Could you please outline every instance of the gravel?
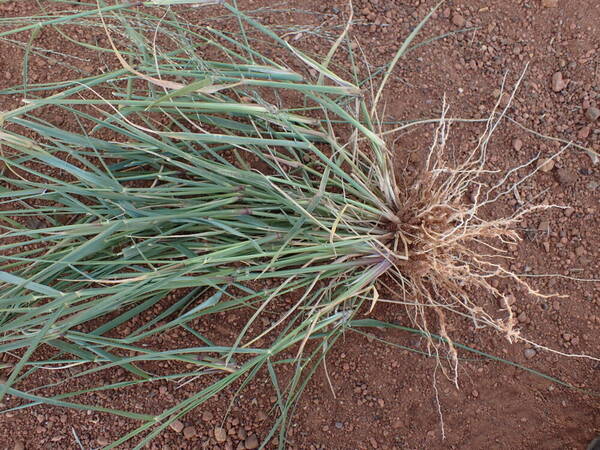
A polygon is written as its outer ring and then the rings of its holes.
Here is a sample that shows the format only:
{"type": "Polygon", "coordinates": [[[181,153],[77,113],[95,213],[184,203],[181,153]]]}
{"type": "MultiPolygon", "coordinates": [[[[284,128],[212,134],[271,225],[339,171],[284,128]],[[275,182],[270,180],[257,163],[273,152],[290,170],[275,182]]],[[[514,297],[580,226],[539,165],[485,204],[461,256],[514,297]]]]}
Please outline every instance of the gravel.
{"type": "Polygon", "coordinates": [[[567,85],[568,84],[568,80],[564,80],[561,72],[556,72],[552,77],[552,88],[554,92],[559,92],[563,90],[567,85]]]}
{"type": "Polygon", "coordinates": [[[258,448],[259,444],[259,443],[258,439],[256,435],[251,435],[244,441],[244,445],[246,449],[254,449],[258,448]]]}
{"type": "Polygon", "coordinates": [[[196,427],[190,426],[183,428],[183,434],[185,439],[190,439],[196,436],[197,432],[195,428],[196,427]]]}
{"type": "Polygon", "coordinates": [[[519,151],[522,149],[523,145],[522,139],[516,138],[514,140],[513,138],[512,145],[513,149],[518,152],[519,151]]]}
{"type": "Polygon", "coordinates": [[[577,180],[577,176],[576,172],[570,169],[565,168],[561,168],[555,172],[555,178],[560,184],[565,185],[574,184],[577,180]]]}
{"type": "Polygon", "coordinates": [[[184,426],[184,425],[181,421],[177,420],[176,420],[170,424],[169,427],[174,431],[177,433],[179,433],[183,430],[184,426]]]}
{"type": "Polygon", "coordinates": [[[588,125],[586,126],[581,128],[578,132],[577,137],[580,139],[587,139],[591,131],[591,127],[588,125]]]}
{"type": "Polygon", "coordinates": [[[538,165],[539,169],[543,172],[549,172],[554,168],[555,164],[554,160],[550,159],[544,159],[540,160],[538,165]]]}
{"type": "Polygon", "coordinates": [[[220,427],[216,427],[214,431],[215,440],[219,443],[223,443],[227,440],[227,436],[226,431],[224,428],[220,427]]]}
{"type": "Polygon", "coordinates": [[[452,23],[458,27],[464,27],[466,22],[465,18],[461,15],[457,13],[455,13],[452,17],[452,23]]]}
{"type": "Polygon", "coordinates": [[[595,122],[600,116],[600,109],[595,107],[591,107],[586,110],[585,115],[587,119],[591,122],[595,122]]]}

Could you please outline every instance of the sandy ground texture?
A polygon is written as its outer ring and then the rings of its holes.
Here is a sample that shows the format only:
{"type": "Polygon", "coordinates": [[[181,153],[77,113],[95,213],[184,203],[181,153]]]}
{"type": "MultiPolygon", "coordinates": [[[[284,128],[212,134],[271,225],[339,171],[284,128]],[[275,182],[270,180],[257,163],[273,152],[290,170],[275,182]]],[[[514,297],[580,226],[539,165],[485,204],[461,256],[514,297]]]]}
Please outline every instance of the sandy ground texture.
{"type": "MultiPolygon", "coordinates": [[[[450,108],[448,117],[483,118],[492,109],[504,79],[509,92],[525,70],[524,78],[507,112],[520,125],[504,120],[489,148],[489,168],[504,172],[538,156],[541,170],[488,213],[510,212],[522,201],[567,206],[530,216],[520,224],[521,243],[511,248],[510,270],[525,275],[535,289],[566,295],[545,300],[532,297],[514,282],[499,279],[495,285],[511,294],[522,334],[560,352],[600,356],[600,283],[592,280],[600,277],[600,167],[591,155],[572,147],[551,161],[545,161],[561,149],[561,141],[538,136],[548,136],[600,151],[600,1],[588,0],[448,0],[424,28],[422,39],[466,29],[413,51],[399,63],[385,95],[385,121],[439,117],[444,97],[450,108]]],[[[426,350],[425,341],[402,331],[377,330],[367,336],[349,332],[327,357],[327,374],[320,368],[301,400],[288,433],[288,449],[582,449],[600,430],[600,364],[593,360],[560,355],[521,344],[512,344],[493,331],[475,330],[471,321],[454,319],[449,331],[455,341],[553,376],[581,390],[564,387],[513,366],[476,356],[460,362],[458,389],[436,371],[436,361],[403,348],[426,350]]],[[[191,413],[156,439],[150,449],[257,449],[271,422],[270,409],[276,398],[263,373],[236,401],[229,415],[225,415],[232,393],[222,394],[191,413]]],[[[43,406],[0,415],[0,449],[67,449],[84,448],[100,448],[136,426],[126,419],[43,406]]],[[[389,61],[404,38],[436,2],[428,0],[355,0],[352,35],[373,69],[389,61]]],[[[268,6],[277,11],[262,11],[258,16],[266,25],[294,24],[294,32],[288,36],[296,45],[325,55],[328,41],[314,31],[343,25],[350,8],[345,0],[271,2],[259,0],[239,0],[242,10],[268,6]]],[[[142,412],[158,412],[199,388],[194,382],[176,391],[170,384],[97,394],[91,401],[142,412]]],[[[419,127],[399,136],[394,143],[399,173],[409,176],[418,170],[420,157],[429,144],[432,127],[419,127]]],[[[118,63],[71,45],[50,29],[35,38],[35,44],[78,56],[76,67],[87,74],[118,63]]],[[[21,82],[23,54],[8,42],[0,42],[0,89],[21,82]]],[[[57,64],[32,55],[29,76],[32,82],[66,79],[73,74],[57,64]]],[[[482,128],[476,124],[455,124],[448,146],[458,155],[475,142],[482,128]]],[[[0,1],[0,17],[29,15],[39,10],[35,0],[0,1]]],[[[402,307],[380,304],[369,316],[408,326],[410,320],[402,307]]],[[[243,316],[223,317],[222,326],[206,325],[205,333],[228,336],[241,326],[243,316]]],[[[126,376],[117,369],[77,383],[107,383],[126,376]]],[[[176,331],[162,337],[154,344],[166,347],[179,345],[185,334],[176,331]]],[[[0,111],[15,107],[20,99],[0,95],[0,111]]],[[[106,43],[102,34],[88,36],[74,28],[76,36],[106,43]]],[[[189,20],[203,21],[202,12],[189,14],[189,20]]]]}

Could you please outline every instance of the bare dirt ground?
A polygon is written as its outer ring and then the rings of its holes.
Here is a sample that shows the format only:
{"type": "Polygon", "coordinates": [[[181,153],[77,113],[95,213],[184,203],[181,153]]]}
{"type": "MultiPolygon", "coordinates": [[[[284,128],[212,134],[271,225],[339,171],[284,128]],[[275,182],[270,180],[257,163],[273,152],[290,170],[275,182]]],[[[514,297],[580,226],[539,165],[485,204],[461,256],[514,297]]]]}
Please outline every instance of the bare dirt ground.
{"type": "MultiPolygon", "coordinates": [[[[512,343],[496,333],[474,329],[470,321],[454,320],[450,334],[458,342],[556,377],[581,390],[561,386],[515,367],[478,356],[460,362],[459,390],[435,371],[436,361],[400,347],[425,350],[425,343],[411,334],[380,329],[368,336],[352,333],[341,339],[326,361],[331,388],[323,369],[319,370],[302,398],[288,434],[288,448],[305,449],[583,449],[589,440],[600,432],[600,364],[592,360],[558,354],[512,343]]],[[[444,95],[452,117],[485,118],[495,103],[505,74],[509,91],[526,69],[525,76],[507,114],[527,129],[600,151],[600,81],[600,3],[596,0],[456,0],[445,2],[424,29],[423,37],[432,37],[463,29],[470,29],[414,50],[400,62],[386,94],[385,121],[439,117],[444,95]]],[[[600,283],[592,281],[600,276],[600,167],[589,154],[571,147],[528,180],[513,196],[502,201],[492,213],[512,210],[521,201],[569,206],[529,217],[521,226],[522,244],[511,249],[511,270],[526,275],[535,289],[567,295],[543,300],[533,298],[512,281],[498,280],[497,285],[514,296],[520,328],[526,337],[564,353],[600,356],[600,283]]],[[[270,426],[269,410],[275,399],[263,377],[235,401],[231,414],[225,416],[231,393],[221,395],[185,417],[182,430],[168,430],[151,445],[161,449],[232,448],[255,448],[270,426]],[[219,445],[214,438],[214,427],[224,426],[229,440],[219,445]]],[[[75,435],[84,449],[101,447],[136,426],[126,419],[48,407],[36,407],[0,416],[0,448],[79,448],[75,435]]],[[[355,0],[353,35],[373,69],[389,61],[406,35],[436,2],[428,0],[355,0]]],[[[261,13],[261,20],[268,25],[296,23],[295,44],[319,54],[327,53],[323,40],[310,32],[325,25],[343,24],[349,12],[346,0],[288,1],[276,4],[279,12],[261,13]],[[314,16],[293,8],[318,12],[314,16]]],[[[506,120],[497,132],[489,150],[490,169],[506,171],[539,155],[540,162],[559,151],[562,143],[537,136],[506,120]]],[[[168,384],[110,393],[94,398],[94,402],[146,412],[159,411],[198,387],[192,384],[176,391],[168,384]]],[[[421,126],[395,140],[399,172],[408,176],[416,171],[423,151],[429,147],[431,128],[421,126]]],[[[48,30],[35,39],[39,47],[60,45],[63,51],[80,56],[79,69],[92,73],[109,62],[61,40],[60,35],[48,30]]],[[[21,82],[22,54],[6,42],[0,43],[0,89],[21,82]]],[[[456,125],[449,144],[458,156],[477,139],[482,126],[475,124],[456,125]]],[[[63,68],[33,56],[29,74],[33,83],[66,78],[63,68]]],[[[38,9],[34,0],[0,1],[0,17],[30,15],[38,9]]],[[[407,314],[401,307],[379,305],[370,317],[409,325],[407,314]]],[[[238,2],[242,10],[273,6],[273,2],[250,0],[238,2]]],[[[234,333],[238,318],[223,320],[229,325],[213,331],[222,334],[234,333]]],[[[166,347],[185,337],[173,332],[156,343],[166,347]]],[[[0,111],[14,107],[20,99],[0,96],[0,111]]],[[[124,376],[117,371],[87,381],[96,383],[124,376]]],[[[203,20],[200,10],[190,20],[203,20]]]]}

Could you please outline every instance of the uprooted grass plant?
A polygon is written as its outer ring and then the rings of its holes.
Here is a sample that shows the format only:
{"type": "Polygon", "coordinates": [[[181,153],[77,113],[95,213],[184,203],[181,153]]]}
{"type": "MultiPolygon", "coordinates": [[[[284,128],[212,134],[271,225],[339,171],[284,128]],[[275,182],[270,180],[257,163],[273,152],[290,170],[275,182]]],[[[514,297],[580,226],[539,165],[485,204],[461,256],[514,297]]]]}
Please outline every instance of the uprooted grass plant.
{"type": "Polygon", "coordinates": [[[309,376],[343,331],[358,325],[357,311],[371,309],[380,299],[379,282],[393,287],[413,317],[413,323],[430,339],[431,349],[455,367],[458,356],[444,326],[448,312],[470,317],[477,325],[494,327],[510,338],[519,338],[508,303],[501,319],[487,312],[467,291],[474,286],[504,298],[488,281],[496,275],[518,278],[506,270],[500,260],[505,244],[519,240],[512,227],[527,209],[501,220],[483,220],[479,211],[509,191],[508,176],[490,188],[478,181],[485,168],[488,140],[502,118],[490,119],[480,141],[460,164],[447,166],[444,149],[450,121],[442,115],[420,177],[409,186],[396,178],[391,151],[377,111],[387,80],[425,21],[407,38],[376,88],[369,92],[360,80],[346,29],[322,62],[310,57],[228,3],[221,5],[241,23],[239,35],[184,24],[167,6],[163,1],[159,18],[127,5],[93,7],[71,16],[46,19],[42,27],[95,17],[109,38],[109,47],[94,49],[116,57],[117,69],[77,80],[16,87],[6,93],[25,97],[25,105],[1,115],[0,144],[2,161],[0,275],[0,352],[18,356],[0,393],[21,400],[13,409],[45,404],[107,412],[139,420],[141,424],[107,448],[135,438],[139,449],[173,421],[230,386],[244,387],[265,367],[278,394],[271,437],[279,429],[279,445],[285,445],[285,424],[309,376]],[[178,384],[217,374],[219,378],[182,402],[155,415],[105,408],[76,401],[80,395],[163,380],[178,384]],[[35,371],[59,370],[81,365],[78,378],[118,366],[130,374],[131,380],[50,397],[18,388],[35,371]],[[219,314],[250,310],[247,321],[232,342],[215,342],[198,332],[198,324],[210,324],[219,314]],[[183,329],[194,343],[166,350],[147,346],[148,339],[176,328],[183,329]],[[194,369],[159,376],[141,368],[146,361],[184,362],[194,369]],[[335,51],[348,51],[353,72],[348,81],[327,68],[335,51]],[[35,113],[43,108],[73,120],[81,129],[70,132],[35,113]],[[283,363],[295,366],[293,378],[282,386],[274,369],[283,363]],[[286,54],[290,64],[278,63],[260,50],[275,45],[286,54]],[[294,301],[283,310],[276,306],[281,298],[293,292],[294,301]],[[279,317],[266,323],[258,319],[277,310],[279,317]],[[141,316],[150,318],[133,329],[127,324],[141,316]],[[35,352],[53,348],[52,356],[40,359],[35,352]],[[175,48],[168,51],[159,45],[166,40],[175,48]]]}

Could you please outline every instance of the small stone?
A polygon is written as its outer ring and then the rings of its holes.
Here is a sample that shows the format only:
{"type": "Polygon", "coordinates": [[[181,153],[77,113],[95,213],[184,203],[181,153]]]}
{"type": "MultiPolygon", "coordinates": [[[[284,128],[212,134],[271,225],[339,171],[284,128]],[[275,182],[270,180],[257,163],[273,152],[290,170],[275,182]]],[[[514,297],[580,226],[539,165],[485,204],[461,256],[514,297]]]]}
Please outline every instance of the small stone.
{"type": "Polygon", "coordinates": [[[103,447],[108,445],[109,444],[109,440],[104,437],[100,437],[99,439],[98,437],[96,441],[98,445],[103,447]]]}
{"type": "Polygon", "coordinates": [[[523,323],[527,321],[527,314],[525,312],[521,312],[517,318],[518,321],[522,323],[523,323]]]}
{"type": "Polygon", "coordinates": [[[260,421],[265,421],[268,417],[266,413],[264,411],[260,410],[259,410],[257,414],[257,420],[260,421]]]}
{"type": "Polygon", "coordinates": [[[259,444],[259,443],[258,439],[256,435],[251,435],[244,441],[244,445],[246,449],[254,449],[258,448],[259,444]]]}
{"type": "Polygon", "coordinates": [[[183,428],[183,434],[185,439],[190,439],[196,436],[197,433],[195,427],[191,426],[190,426],[183,428]]]}
{"type": "Polygon", "coordinates": [[[590,107],[585,111],[585,115],[587,119],[591,122],[595,122],[600,116],[600,109],[595,107],[590,107]]]}
{"type": "Polygon", "coordinates": [[[343,423],[341,422],[335,422],[335,424],[334,424],[337,429],[342,429],[343,427],[343,423]]]}
{"type": "Polygon", "coordinates": [[[11,72],[7,71],[5,73],[5,78],[6,80],[10,80],[12,77],[12,76],[11,72]]]}
{"type": "Polygon", "coordinates": [[[503,92],[499,102],[499,106],[503,108],[506,108],[510,103],[510,96],[507,92],[503,92]]]}
{"type": "Polygon", "coordinates": [[[202,420],[206,422],[213,420],[213,416],[214,417],[212,413],[208,411],[204,411],[202,415],[202,420]]]}
{"type": "Polygon", "coordinates": [[[526,359],[530,359],[534,357],[537,354],[535,350],[533,349],[525,349],[524,351],[524,355],[526,359]]]}
{"type": "Polygon", "coordinates": [[[519,151],[521,150],[523,146],[523,142],[518,138],[514,138],[516,139],[513,139],[512,144],[513,149],[518,152],[519,151]]]}
{"type": "Polygon", "coordinates": [[[472,395],[474,398],[478,398],[479,394],[477,390],[473,390],[472,395]]]}
{"type": "Polygon", "coordinates": [[[550,222],[547,220],[542,220],[538,225],[538,231],[540,231],[544,233],[549,233],[550,231],[550,222]]]}
{"type": "Polygon", "coordinates": [[[554,8],[558,7],[558,0],[542,0],[542,6],[548,8],[554,8]]]}
{"type": "Polygon", "coordinates": [[[566,168],[562,168],[555,172],[555,177],[557,181],[561,184],[566,185],[575,183],[577,180],[577,175],[575,171],[566,168]]]}
{"type": "Polygon", "coordinates": [[[247,433],[245,429],[243,428],[239,428],[237,432],[237,436],[239,440],[245,440],[247,437],[247,433]]]}
{"type": "Polygon", "coordinates": [[[595,191],[600,185],[599,183],[595,181],[592,181],[587,184],[587,188],[592,191],[595,191]]]}
{"type": "Polygon", "coordinates": [[[568,84],[570,80],[564,80],[561,72],[557,72],[553,74],[552,79],[552,88],[554,92],[559,92],[563,90],[568,84]]]}
{"type": "Polygon", "coordinates": [[[553,304],[553,309],[557,311],[560,309],[560,302],[558,301],[554,301],[553,304]]]}
{"type": "Polygon", "coordinates": [[[551,171],[554,167],[555,163],[553,159],[545,158],[546,159],[541,159],[538,163],[538,167],[541,171],[546,173],[551,171]]]}
{"type": "Polygon", "coordinates": [[[466,22],[465,18],[461,15],[457,13],[454,13],[453,17],[452,15],[452,23],[458,27],[464,27],[464,26],[466,22]]]}
{"type": "Polygon", "coordinates": [[[179,433],[184,429],[184,425],[181,421],[177,420],[174,420],[169,426],[171,429],[177,433],[179,433]]]}
{"type": "Polygon", "coordinates": [[[24,220],[26,220],[26,225],[31,229],[40,229],[45,227],[45,222],[42,220],[36,217],[28,217],[24,220]]]}
{"type": "Polygon", "coordinates": [[[571,207],[569,207],[565,209],[564,214],[567,217],[571,217],[571,216],[575,211],[575,209],[571,207]]]}
{"type": "Polygon", "coordinates": [[[214,435],[216,440],[218,443],[222,443],[226,441],[227,439],[227,435],[225,429],[221,427],[216,427],[214,431],[214,435]]]}
{"type": "Polygon", "coordinates": [[[13,450],[25,450],[25,446],[22,442],[18,441],[16,441],[13,450]]]}
{"type": "Polygon", "coordinates": [[[591,131],[591,127],[588,125],[583,127],[578,131],[577,135],[578,139],[587,139],[591,131]]]}

